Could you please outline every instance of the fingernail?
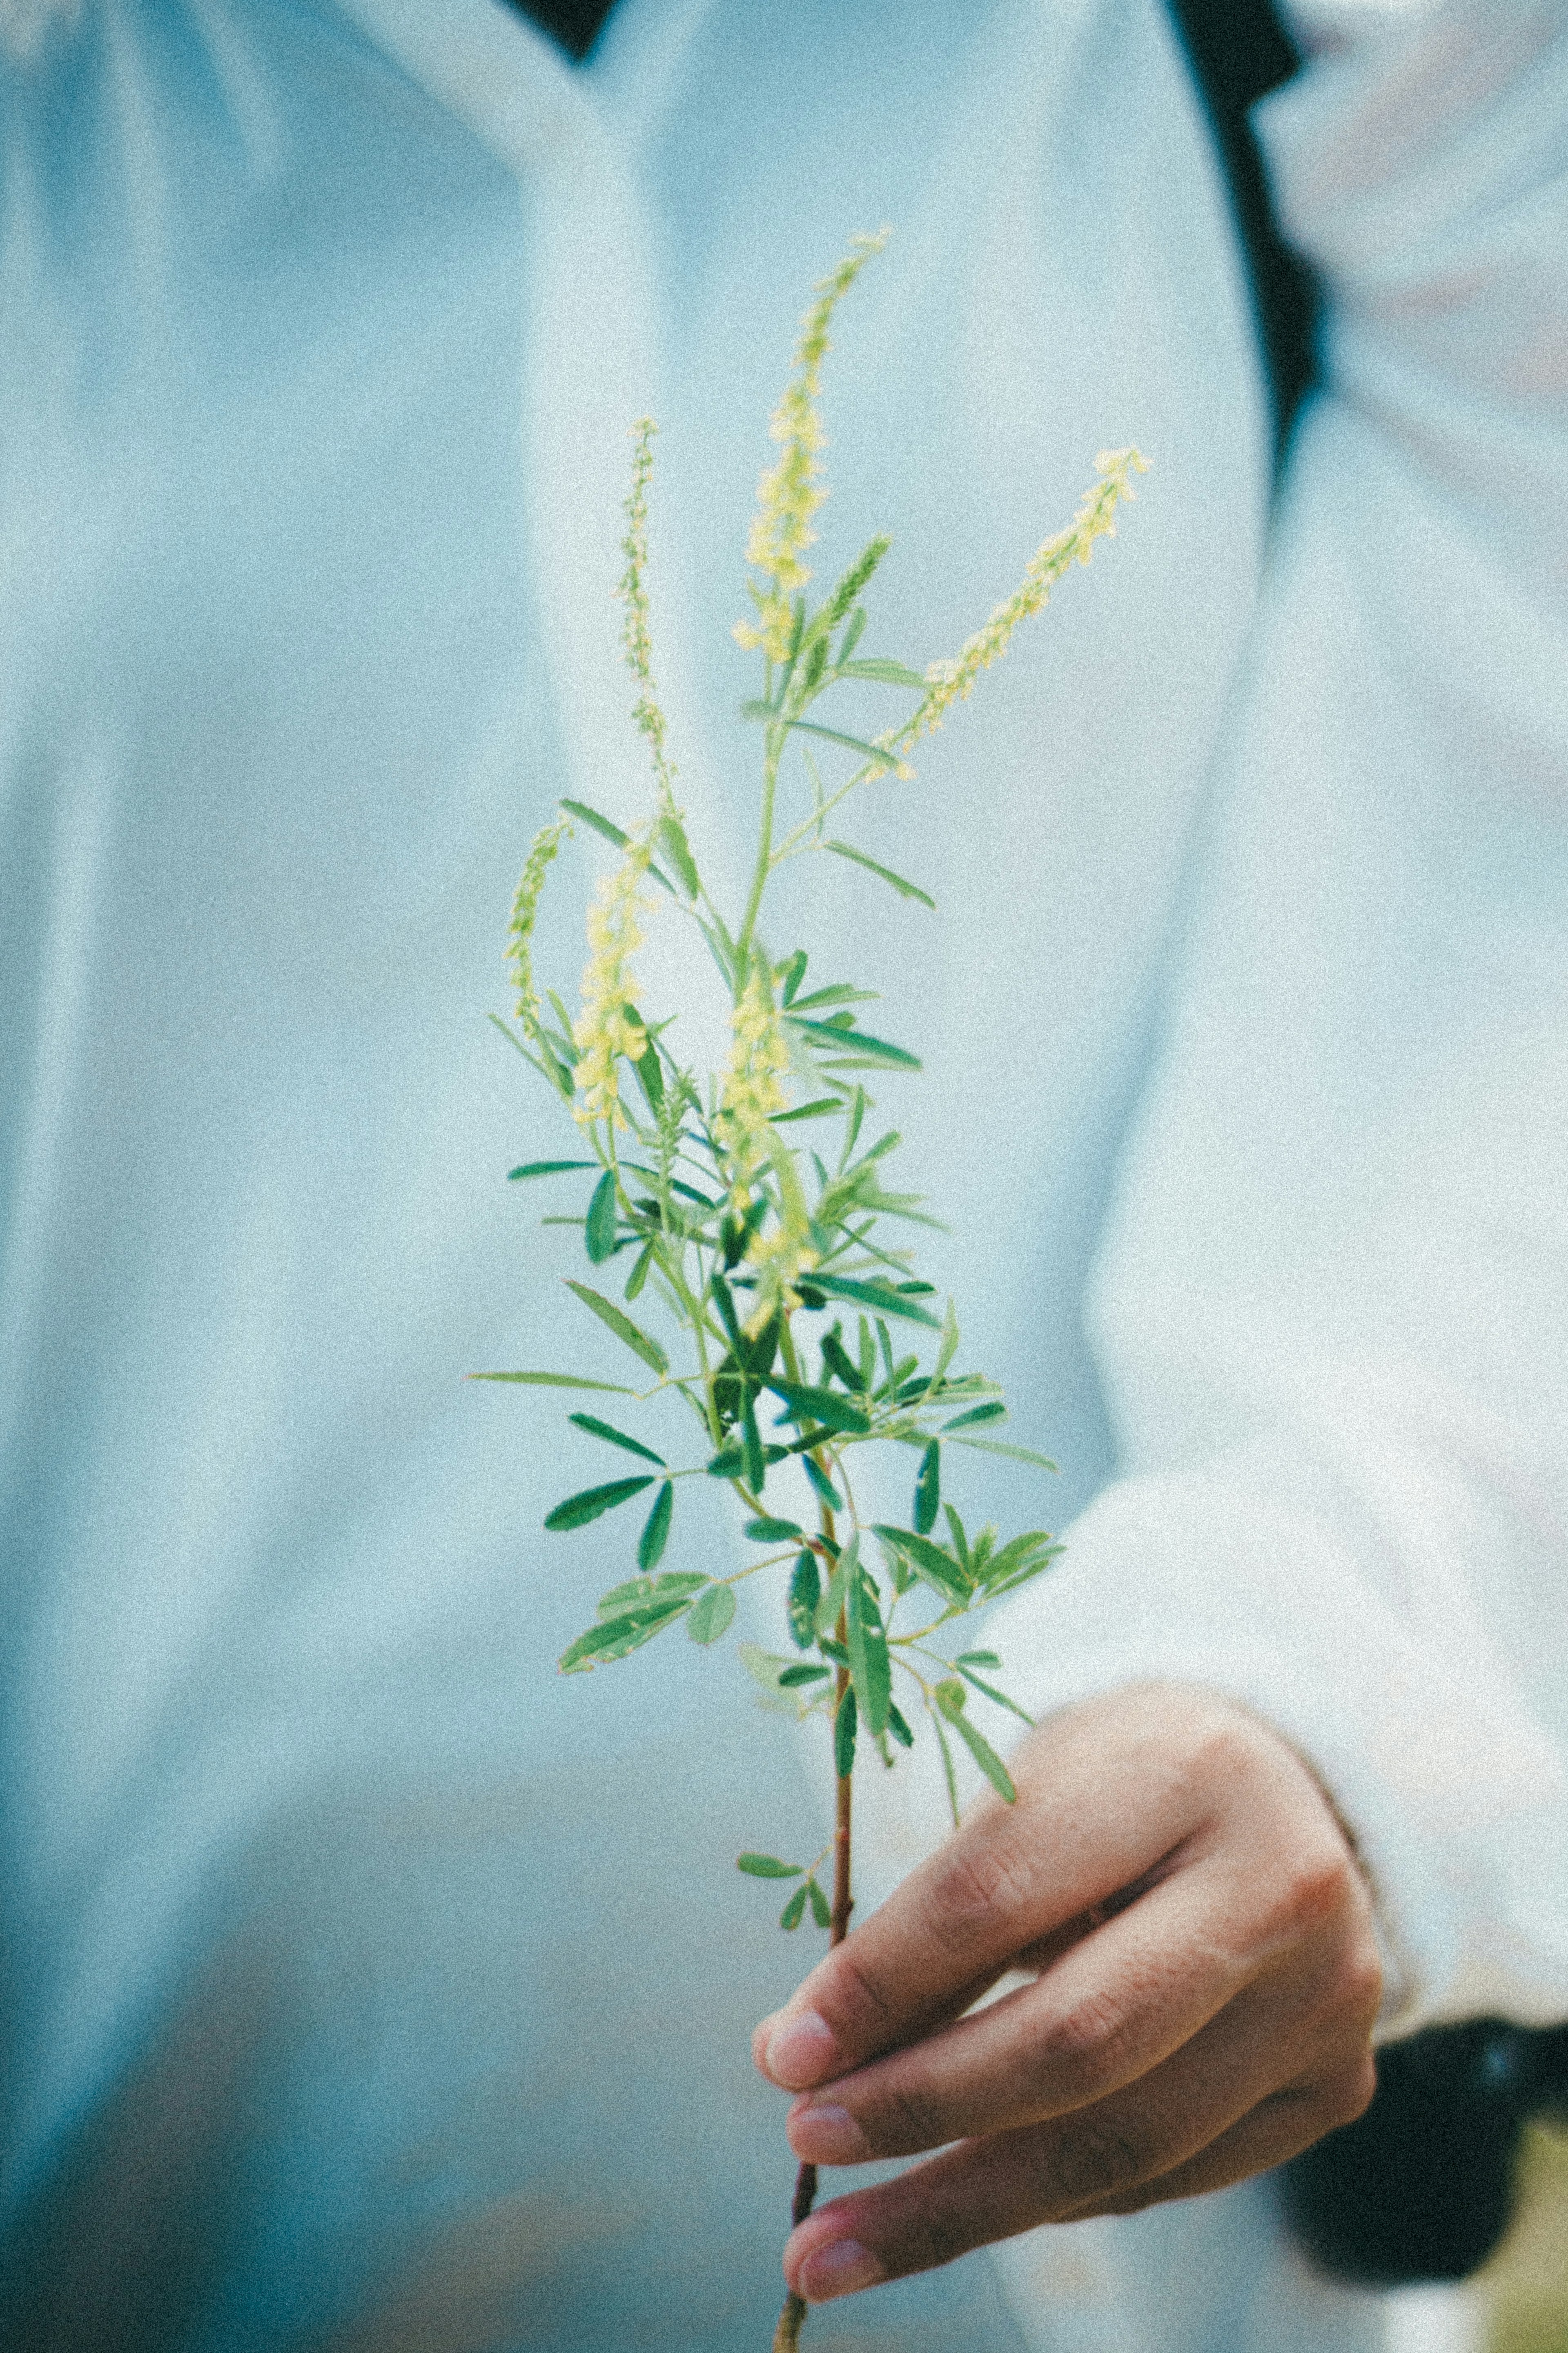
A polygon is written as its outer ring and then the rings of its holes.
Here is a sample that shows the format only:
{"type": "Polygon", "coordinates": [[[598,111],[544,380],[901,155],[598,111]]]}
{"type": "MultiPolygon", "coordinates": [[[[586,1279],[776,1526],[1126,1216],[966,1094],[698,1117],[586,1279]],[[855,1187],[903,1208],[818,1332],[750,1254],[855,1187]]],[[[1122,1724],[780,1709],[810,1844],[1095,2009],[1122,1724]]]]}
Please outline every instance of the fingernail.
{"type": "Polygon", "coordinates": [[[796,2292],[813,2304],[861,2291],[880,2283],[887,2277],[883,2265],[868,2249],[851,2239],[840,2239],[812,2248],[796,2274],[796,2292]]]}
{"type": "Polygon", "coordinates": [[[765,2053],[765,2071],[774,2081],[789,2089],[807,2089],[834,2072],[837,2045],[832,2031],[818,2012],[807,2010],[785,2017],[768,2037],[765,2053]]]}
{"type": "Polygon", "coordinates": [[[847,2109],[834,2103],[801,2105],[790,2114],[785,2130],[794,2153],[805,2161],[836,2165],[866,2161],[872,2155],[862,2129],[847,2109]]]}

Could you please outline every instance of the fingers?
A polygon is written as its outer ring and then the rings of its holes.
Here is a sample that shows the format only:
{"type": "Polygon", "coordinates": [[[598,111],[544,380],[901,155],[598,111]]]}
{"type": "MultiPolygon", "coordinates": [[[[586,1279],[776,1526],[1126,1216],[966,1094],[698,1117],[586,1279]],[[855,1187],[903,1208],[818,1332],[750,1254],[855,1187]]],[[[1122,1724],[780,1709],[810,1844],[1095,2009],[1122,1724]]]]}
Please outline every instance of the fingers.
{"type": "Polygon", "coordinates": [[[792,2236],[784,2253],[785,2281],[810,2302],[819,2302],[950,2262],[963,2253],[1043,2223],[1136,2212],[1152,2204],[1215,2191],[1285,2162],[1317,2138],[1362,2114],[1372,2093],[1371,2061],[1363,2061],[1331,2080],[1272,2096],[1179,2166],[1115,2189],[1110,2184],[1142,2161],[1137,2142],[1108,2131],[1081,2145],[1064,2179],[1054,2125],[962,2145],[879,2189],[852,2193],[817,2210],[792,2236]],[[1085,2198],[1071,2195],[1096,2170],[1104,2185],[1085,2198]]]}
{"type": "Polygon", "coordinates": [[[784,2252],[785,2278],[810,2301],[942,2263],[971,2249],[1040,2224],[1134,2211],[1156,2201],[1218,2188],[1280,2161],[1363,2110],[1374,2079],[1366,2040],[1371,2019],[1353,2031],[1342,2021],[1337,1972],[1326,1967],[1315,1996],[1290,1983],[1252,1988],[1154,2072],[1109,2098],[1050,2122],[964,2142],[894,2180],[831,2201],[797,2228],[784,2252]],[[1282,2091],[1273,2090],[1280,2046],[1315,2039],[1291,2021],[1314,2016],[1337,2020],[1310,2071],[1282,2091]]]}
{"type": "Polygon", "coordinates": [[[1161,1710],[1128,1711],[1121,1737],[1109,1741],[1075,1710],[1040,1728],[1014,1757],[1017,1803],[984,1802],[954,1837],[807,1977],[785,2008],[761,2024],[755,2046],[759,2066],[781,2087],[797,2091],[827,2082],[952,2016],[1024,1952],[1158,1868],[1206,1817],[1208,1798],[1192,1775],[1170,1769],[1171,1716],[1190,1704],[1174,1693],[1161,1710]]]}
{"type": "Polygon", "coordinates": [[[1074,1947],[1040,1978],[985,2008],[799,2099],[787,2120],[790,2143],[797,2157],[820,2163],[844,2164],[915,2153],[952,2140],[1015,2129],[1088,2106],[1148,2073],[1204,2028],[1245,1985],[1250,1965],[1211,1936],[1211,1900],[1205,1873],[1188,1873],[1167,1883],[1074,1947]]]}

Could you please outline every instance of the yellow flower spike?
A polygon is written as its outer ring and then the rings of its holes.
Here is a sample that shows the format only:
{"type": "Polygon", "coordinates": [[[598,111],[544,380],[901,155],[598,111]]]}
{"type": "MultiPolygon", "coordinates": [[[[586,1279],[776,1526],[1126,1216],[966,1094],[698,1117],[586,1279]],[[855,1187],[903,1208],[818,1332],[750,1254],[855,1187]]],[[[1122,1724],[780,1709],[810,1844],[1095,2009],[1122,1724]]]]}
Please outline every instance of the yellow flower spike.
{"type": "Polygon", "coordinates": [[[646,584],[647,562],[647,492],[652,471],[652,439],[658,428],[652,418],[645,417],[633,427],[634,453],[632,486],[624,507],[628,528],[621,544],[626,564],[616,591],[626,607],[622,641],[626,663],[640,690],[632,716],[649,745],[663,815],[679,818],[674,803],[675,767],[667,752],[667,723],[658,695],[653,673],[649,607],[646,584]]]}
{"type": "Polygon", "coordinates": [[[1148,463],[1135,448],[1100,452],[1095,461],[1100,480],[1084,493],[1072,526],[1045,542],[1027,566],[1017,589],[964,645],[956,659],[931,664],[926,674],[930,691],[911,722],[906,740],[935,731],[954,702],[967,698],[978,676],[1004,654],[1017,626],[1047,604],[1051,589],[1075,560],[1087,566],[1097,538],[1114,534],[1114,513],[1120,501],[1135,498],[1131,473],[1148,471],[1148,463]]]}
{"type": "Polygon", "coordinates": [[[755,959],[745,988],[731,1015],[731,1045],[721,1091],[720,1116],[727,1130],[737,1166],[737,1185],[742,1188],[758,1163],[771,1156],[772,1136],[768,1123],[773,1114],[788,1107],[782,1082],[789,1068],[789,1049],[773,1000],[765,968],[755,959]]]}
{"type": "Polygon", "coordinates": [[[570,822],[563,818],[546,827],[534,838],[514,897],[507,937],[506,960],[513,980],[516,1018],[532,1043],[548,1052],[539,1018],[541,999],[533,976],[531,940],[546,875],[563,840],[572,833],[570,822]]]}
{"type": "Polygon", "coordinates": [[[792,377],[771,419],[770,436],[781,448],[780,459],[760,479],[757,508],[748,538],[747,561],[763,578],[750,588],[758,614],[758,623],[738,622],[732,634],[743,648],[763,649],[773,661],[787,660],[793,620],[791,600],[812,578],[803,553],[816,539],[812,522],[826,496],[817,461],[825,442],[817,406],[822,363],[829,347],[828,329],[837,306],[866,264],[886,243],[888,231],[857,237],[836,270],[816,289],[816,299],[802,321],[792,377]]]}
{"type": "Polygon", "coordinates": [[[601,878],[586,919],[590,954],[582,982],[583,1010],[573,1029],[579,1053],[574,1115],[585,1129],[603,1120],[614,1130],[627,1126],[619,1096],[618,1057],[637,1061],[647,1048],[647,1033],[628,1013],[627,1003],[634,987],[629,961],[644,938],[639,918],[647,904],[640,889],[652,855],[648,841],[633,840],[618,866],[601,878]]]}

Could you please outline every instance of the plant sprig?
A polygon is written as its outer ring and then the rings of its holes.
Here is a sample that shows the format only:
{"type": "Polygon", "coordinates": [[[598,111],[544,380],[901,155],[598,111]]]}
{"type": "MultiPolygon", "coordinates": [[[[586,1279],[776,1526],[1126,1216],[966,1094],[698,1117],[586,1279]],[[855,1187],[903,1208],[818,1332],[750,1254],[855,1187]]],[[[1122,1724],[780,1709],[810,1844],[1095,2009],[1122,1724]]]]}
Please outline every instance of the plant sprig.
{"type": "MultiPolygon", "coordinates": [[[[884,1181],[900,1137],[875,1127],[869,1082],[919,1071],[915,1052],[860,1023],[873,993],[840,977],[817,981],[804,946],[776,957],[763,944],[768,885],[785,861],[816,850],[849,861],[908,901],[935,908],[926,890],[826,828],[850,797],[876,778],[908,779],[911,749],[965,696],[1074,561],[1086,565],[1145,463],[1134,448],[1104,452],[1073,523],[1040,547],[1018,586],[952,659],[921,670],[858,651],[868,622],[863,598],[891,543],[875,536],[814,607],[805,556],[824,500],[819,376],[837,305],[885,239],[858,237],[809,308],[772,431],[779,456],[763,477],[748,549],[753,616],[734,635],[763,658],[762,691],[742,708],[763,731],[756,840],[744,904],[729,916],[710,894],[688,834],[656,681],[646,575],[653,423],[637,424],[624,550],[624,644],[653,771],[653,809],[633,834],[575,799],[534,839],[514,902],[508,944],[517,1028],[499,1025],[574,1114],[587,1155],[524,1162],[511,1180],[586,1187],[576,1225],[594,1279],[567,1288],[644,1377],[620,1382],[545,1368],[474,1377],[594,1393],[620,1413],[668,1393],[686,1408],[688,1449],[675,1461],[596,1405],[568,1419],[608,1451],[604,1479],[557,1502],[544,1527],[566,1534],[618,1513],[632,1520],[635,1573],[610,1588],[559,1663],[570,1674],[620,1662],[679,1624],[697,1644],[715,1645],[736,1620],[736,1586],[762,1571],[786,1575],[791,1656],[742,1644],[741,1659],[772,1704],[825,1720],[833,1741],[837,1794],[834,1839],[809,1865],[751,1851],[738,1860],[751,1877],[796,1881],[780,1919],[789,1932],[810,1915],[837,1942],[849,1926],[853,1772],[870,1750],[889,1766],[923,1720],[936,1738],[956,1822],[955,1740],[1005,1800],[1016,1795],[1006,1767],[972,1716],[971,1702],[1028,1719],[998,1683],[994,1651],[955,1648],[973,1613],[1046,1571],[1062,1548],[1048,1530],[968,1529],[946,1487],[964,1452],[996,1452],[1048,1471],[1047,1458],[1009,1438],[1003,1389],[979,1370],[958,1371],[958,1317],[919,1271],[909,1229],[932,1225],[918,1196],[884,1181]],[[653,893],[700,929],[731,1004],[731,1048],[722,1071],[701,1074],[679,1058],[675,1011],[649,1019],[634,979],[653,893]],[[531,941],[552,861],[578,825],[612,846],[588,918],[590,951],[577,1018],[536,980],[531,941]],[[679,1487],[694,1477],[729,1486],[751,1556],[726,1572],[663,1566],[677,1533],[679,1487]],[[855,1493],[866,1449],[913,1456],[909,1522],[865,1520],[855,1493]],[[902,717],[871,738],[826,723],[823,703],[847,682],[914,698],[902,717]]],[[[789,2298],[774,2347],[795,2346],[805,2306],[789,2298]]],[[[816,2170],[801,2168],[794,2219],[810,2211],[816,2170]]]]}

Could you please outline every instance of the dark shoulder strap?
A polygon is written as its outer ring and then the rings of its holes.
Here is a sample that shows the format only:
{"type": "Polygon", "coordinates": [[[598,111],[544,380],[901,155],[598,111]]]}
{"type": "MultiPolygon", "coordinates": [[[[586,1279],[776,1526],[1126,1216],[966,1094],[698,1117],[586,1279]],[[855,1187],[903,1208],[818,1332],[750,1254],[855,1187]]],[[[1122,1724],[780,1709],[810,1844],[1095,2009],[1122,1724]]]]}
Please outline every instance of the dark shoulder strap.
{"type": "Polygon", "coordinates": [[[1251,105],[1290,76],[1300,61],[1298,53],[1269,0],[1170,0],[1171,9],[1203,95],[1226,169],[1237,226],[1245,251],[1273,407],[1277,459],[1313,371],[1317,296],[1310,272],[1283,241],[1274,217],[1259,151],[1247,120],[1251,105]]]}

